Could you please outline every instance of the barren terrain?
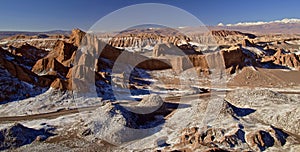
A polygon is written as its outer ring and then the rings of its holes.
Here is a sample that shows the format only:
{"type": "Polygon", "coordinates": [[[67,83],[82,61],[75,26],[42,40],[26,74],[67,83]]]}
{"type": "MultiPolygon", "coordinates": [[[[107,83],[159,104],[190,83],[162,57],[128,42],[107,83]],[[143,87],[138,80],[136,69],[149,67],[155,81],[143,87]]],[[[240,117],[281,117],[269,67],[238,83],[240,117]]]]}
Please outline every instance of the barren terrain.
{"type": "Polygon", "coordinates": [[[300,151],[300,53],[299,32],[295,28],[298,24],[289,24],[285,27],[293,26],[293,33],[288,32],[278,33],[278,29],[284,31],[279,23],[272,23],[269,31],[261,32],[260,26],[252,26],[209,27],[208,31],[204,32],[195,28],[187,28],[183,30],[164,28],[131,29],[117,33],[91,34],[75,28],[71,33],[60,31],[46,33],[24,33],[27,35],[13,35],[14,33],[4,33],[0,43],[0,150],[13,151],[177,151],[300,151]]]}

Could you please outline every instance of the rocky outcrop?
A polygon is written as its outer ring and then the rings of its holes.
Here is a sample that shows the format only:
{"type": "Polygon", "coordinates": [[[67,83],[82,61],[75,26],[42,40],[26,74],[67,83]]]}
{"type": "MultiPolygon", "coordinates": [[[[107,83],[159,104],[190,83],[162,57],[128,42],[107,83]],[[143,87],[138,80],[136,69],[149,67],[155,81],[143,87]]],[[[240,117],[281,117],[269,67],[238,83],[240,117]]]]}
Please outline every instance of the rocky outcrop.
{"type": "Polygon", "coordinates": [[[29,70],[22,67],[12,61],[11,61],[6,58],[10,58],[9,53],[6,53],[1,47],[0,52],[0,65],[4,68],[13,76],[21,80],[33,84],[31,83],[35,83],[35,79],[36,75],[29,70]]]}
{"type": "Polygon", "coordinates": [[[190,45],[182,45],[178,46],[174,45],[171,43],[159,43],[161,44],[156,44],[153,49],[153,52],[152,57],[168,56],[181,56],[193,54],[203,54],[200,52],[196,52],[194,48],[190,45]]]}
{"type": "Polygon", "coordinates": [[[51,133],[50,134],[49,130],[42,129],[38,130],[26,127],[21,124],[17,123],[7,128],[0,130],[0,150],[3,150],[16,148],[24,145],[32,143],[34,141],[43,141],[45,140],[49,137],[55,135],[51,133]]]}
{"type": "Polygon", "coordinates": [[[54,58],[48,57],[49,58],[44,58],[37,61],[35,65],[33,66],[32,71],[37,74],[42,75],[54,75],[59,77],[60,76],[66,76],[68,71],[68,69],[58,61],[54,58]]]}
{"type": "Polygon", "coordinates": [[[137,119],[135,115],[121,106],[117,105],[112,105],[111,103],[107,103],[107,104],[103,106],[96,109],[94,114],[93,115],[88,121],[88,128],[86,128],[91,130],[91,135],[95,138],[101,139],[105,139],[108,142],[114,144],[120,144],[137,138],[139,136],[135,134],[132,134],[133,128],[137,128],[136,119],[137,119]]]}
{"type": "Polygon", "coordinates": [[[202,53],[196,52],[188,54],[187,54],[182,50],[175,46],[164,44],[162,45],[158,45],[156,49],[154,47],[153,56],[163,58],[172,66],[172,69],[178,73],[191,68],[197,68],[199,72],[200,71],[205,72],[205,70],[208,75],[209,73],[209,69],[227,69],[228,73],[232,74],[236,72],[237,70],[241,69],[246,65],[245,61],[248,57],[239,47],[235,47],[227,49],[221,50],[220,53],[216,52],[217,53],[208,53],[203,55],[202,53]]]}
{"type": "Polygon", "coordinates": [[[0,97],[0,102],[4,101],[5,102],[13,101],[14,100],[27,98],[38,94],[44,91],[41,89],[44,87],[48,87],[52,83],[53,79],[49,77],[39,76],[34,73],[22,65],[20,65],[20,61],[22,61],[21,59],[0,48],[0,73],[1,85],[0,90],[2,93],[0,97]]]}
{"type": "Polygon", "coordinates": [[[194,67],[200,67],[202,70],[209,69],[209,66],[207,62],[206,57],[205,55],[189,55],[188,57],[191,62],[192,63],[194,67]]]}
{"type": "Polygon", "coordinates": [[[51,57],[55,58],[61,63],[65,66],[69,67],[71,63],[74,59],[75,58],[71,58],[75,56],[75,52],[77,49],[77,47],[70,43],[69,43],[62,41],[58,41],[56,44],[54,50],[46,57],[51,57]]]}
{"type": "Polygon", "coordinates": [[[180,73],[184,71],[192,68],[196,68],[196,69],[199,73],[203,72],[207,72],[205,73],[209,74],[209,66],[207,62],[207,59],[205,55],[198,55],[194,54],[196,55],[178,56],[176,56],[168,58],[167,60],[170,64],[172,68],[176,73],[180,73]]]}
{"type": "Polygon", "coordinates": [[[237,31],[221,30],[217,30],[219,31],[212,30],[214,31],[211,31],[211,34],[214,36],[221,37],[236,36],[244,36],[252,39],[256,37],[255,35],[247,33],[244,33],[237,31]]]}
{"type": "Polygon", "coordinates": [[[190,150],[188,151],[201,150],[205,151],[214,148],[221,148],[223,152],[229,149],[224,147],[234,147],[234,146],[238,147],[242,146],[245,149],[249,149],[246,144],[245,142],[244,135],[245,134],[243,130],[238,128],[233,131],[232,130],[230,134],[225,135],[225,133],[229,131],[221,128],[208,128],[210,127],[205,128],[191,127],[192,128],[187,128],[182,130],[180,138],[180,143],[175,144],[174,147],[179,150],[183,148],[190,150]]]}
{"type": "Polygon", "coordinates": [[[55,76],[55,78],[50,80],[54,81],[49,84],[49,81],[46,81],[47,85],[48,83],[50,87],[57,89],[66,90],[72,90],[72,87],[71,80],[67,79],[67,74],[72,72],[73,71],[69,70],[76,56],[76,53],[77,47],[75,43],[80,43],[82,38],[85,34],[83,32],[77,29],[78,30],[73,30],[70,41],[73,43],[68,43],[64,41],[57,41],[55,46],[53,50],[45,57],[37,61],[31,70],[37,74],[42,75],[55,76]]]}
{"type": "Polygon", "coordinates": [[[259,120],[268,124],[271,124],[276,127],[285,130],[294,134],[300,135],[299,126],[300,128],[300,122],[299,120],[300,116],[299,109],[300,111],[299,105],[296,101],[290,98],[285,95],[279,94],[275,92],[266,90],[247,90],[239,91],[237,90],[227,95],[225,98],[233,104],[240,107],[249,107],[257,110],[252,116],[259,120]]]}
{"type": "MultiPolygon", "coordinates": [[[[162,114],[162,115],[167,112],[166,105],[163,100],[160,96],[155,94],[151,94],[151,95],[145,97],[140,101],[138,105],[130,107],[127,108],[134,113],[142,115],[143,114],[147,114],[148,116],[153,118],[156,115],[162,114]],[[152,116],[149,115],[152,114],[152,116]]],[[[137,119],[140,121],[147,121],[145,120],[140,119],[142,120],[137,119]]],[[[144,117],[143,117],[143,119],[148,119],[144,117]]]]}
{"type": "MultiPolygon", "coordinates": [[[[15,48],[19,48],[23,45],[30,45],[38,49],[44,50],[47,51],[52,51],[55,46],[55,43],[59,40],[67,40],[68,38],[69,37],[63,34],[52,34],[36,33],[36,35],[32,35],[35,33],[28,34],[34,36],[20,35],[16,35],[2,39],[1,41],[3,41],[6,43],[0,45],[3,46],[11,46],[15,48]]],[[[66,32],[65,34],[67,34],[66,32]]]]}
{"type": "Polygon", "coordinates": [[[77,49],[78,48],[69,43],[63,42],[65,41],[58,41],[53,51],[50,52],[47,56],[43,58],[38,60],[32,68],[32,71],[40,75],[55,75],[58,77],[66,76],[68,72],[68,68],[70,67],[73,60],[74,60],[75,52],[77,49]]]}
{"type": "Polygon", "coordinates": [[[73,44],[78,47],[81,45],[81,42],[84,37],[86,33],[82,31],[79,29],[73,29],[72,31],[68,42],[73,44]]]}
{"type": "Polygon", "coordinates": [[[52,39],[62,39],[67,38],[67,36],[63,34],[51,34],[37,33],[33,35],[33,33],[25,35],[23,34],[18,34],[8,37],[7,37],[2,40],[25,40],[40,39],[47,39],[45,38],[52,39]]]}
{"type": "Polygon", "coordinates": [[[245,47],[255,47],[256,46],[252,41],[251,43],[248,39],[244,39],[241,43],[242,46],[245,47]]]}
{"type": "Polygon", "coordinates": [[[263,62],[269,62],[273,63],[277,65],[284,66],[291,68],[293,68],[297,70],[300,70],[300,55],[296,55],[295,53],[288,53],[286,52],[282,49],[278,49],[276,53],[272,56],[266,56],[260,61],[263,62]]]}
{"type": "Polygon", "coordinates": [[[47,51],[40,49],[37,48],[26,43],[27,44],[22,45],[21,47],[17,48],[10,46],[9,48],[9,52],[13,54],[14,55],[22,57],[24,57],[24,58],[32,61],[35,62],[39,59],[40,59],[46,56],[48,53],[47,51]]]}
{"type": "Polygon", "coordinates": [[[256,65],[255,62],[254,58],[251,57],[243,52],[243,50],[239,47],[232,47],[228,49],[224,49],[219,52],[202,54],[200,53],[195,53],[181,57],[179,56],[171,58],[169,60],[171,64],[173,69],[176,71],[183,71],[190,68],[195,67],[199,70],[208,74],[209,74],[209,69],[218,69],[222,70],[226,69],[227,74],[233,74],[242,69],[244,66],[249,65],[256,65]]]}
{"type": "Polygon", "coordinates": [[[0,89],[1,94],[0,95],[0,104],[3,104],[12,101],[19,100],[34,96],[42,92],[42,88],[38,87],[36,87],[27,82],[23,81],[12,75],[4,68],[0,65],[0,80],[1,84],[0,89]]]}
{"type": "MultiPolygon", "coordinates": [[[[1,54],[4,53],[0,58],[2,66],[13,76],[17,78],[22,81],[26,82],[33,86],[50,87],[65,90],[72,90],[70,80],[66,79],[68,72],[70,73],[69,69],[75,57],[75,51],[77,50],[77,46],[80,42],[85,33],[79,30],[74,30],[71,36],[70,43],[68,43],[62,40],[56,40],[64,37],[55,37],[55,39],[53,50],[49,53],[46,51],[37,48],[26,43],[17,48],[10,46],[7,52],[1,49],[1,54]],[[28,65],[31,68],[27,68],[28,65]]],[[[41,39],[54,38],[53,36],[41,35],[41,39]]],[[[16,38],[28,39],[32,39],[32,37],[21,36],[16,38]]]]}
{"type": "Polygon", "coordinates": [[[245,61],[247,57],[247,55],[245,55],[241,49],[237,47],[238,48],[232,48],[225,50],[221,50],[221,52],[220,53],[223,58],[224,62],[224,65],[227,70],[228,73],[232,74],[236,72],[237,72],[237,70],[241,69],[246,65],[245,61]]]}
{"type": "Polygon", "coordinates": [[[196,43],[197,42],[201,44],[207,44],[224,45],[235,45],[239,43],[245,39],[254,39],[256,36],[252,34],[246,33],[241,32],[232,30],[213,30],[208,33],[200,34],[192,34],[191,36],[193,41],[194,39],[196,43]]]}
{"type": "Polygon", "coordinates": [[[206,70],[209,68],[207,63],[206,56],[204,55],[200,52],[195,51],[190,45],[186,45],[176,46],[170,43],[162,43],[160,44],[156,44],[153,50],[153,55],[151,55],[155,58],[164,59],[172,68],[175,72],[179,73],[183,71],[194,67],[198,67],[199,70],[206,70]]]}
{"type": "Polygon", "coordinates": [[[179,50],[177,46],[176,48],[176,46],[169,43],[165,43],[161,44],[157,44],[155,45],[153,51],[153,55],[151,56],[156,57],[168,55],[181,55],[182,53],[180,49],[179,50]]]}
{"type": "Polygon", "coordinates": [[[68,42],[60,40],[58,40],[55,44],[55,46],[51,52],[45,57],[41,59],[36,62],[32,69],[33,72],[40,75],[54,76],[55,77],[51,77],[51,81],[47,80],[49,79],[40,78],[41,81],[45,82],[48,86],[56,89],[65,90],[72,90],[71,76],[72,70],[69,70],[71,67],[75,59],[76,55],[76,51],[86,33],[78,29],[73,29],[70,38],[68,42]]]}
{"type": "Polygon", "coordinates": [[[221,54],[223,57],[225,65],[225,68],[229,68],[233,66],[234,67],[238,66],[242,66],[244,65],[244,61],[246,57],[245,54],[243,54],[242,50],[238,48],[234,49],[223,50],[222,49],[221,54]]]}
{"type": "Polygon", "coordinates": [[[64,80],[60,78],[56,78],[51,84],[50,87],[55,89],[62,90],[73,90],[72,86],[72,82],[71,79],[64,80]]]}
{"type": "Polygon", "coordinates": [[[153,29],[147,28],[149,29],[131,29],[123,31],[118,34],[113,36],[112,39],[109,40],[108,44],[109,44],[115,47],[137,47],[154,46],[155,44],[164,43],[170,43],[175,45],[184,44],[182,43],[187,44],[187,42],[191,40],[186,36],[178,31],[174,29],[168,28],[163,28],[153,29]]]}
{"type": "MultiPolygon", "coordinates": [[[[258,151],[263,151],[270,147],[274,146],[275,142],[275,140],[270,133],[266,131],[260,130],[259,131],[251,132],[246,135],[246,138],[245,138],[250,147],[252,147],[253,150],[258,151]]],[[[280,138],[282,138],[281,136],[280,138]]]]}
{"type": "MultiPolygon", "coordinates": [[[[234,44],[246,38],[252,39],[256,37],[255,35],[247,33],[243,33],[238,31],[220,30],[215,30],[205,33],[198,33],[192,34],[189,32],[168,28],[162,28],[158,29],[132,29],[123,31],[116,35],[112,36],[108,43],[109,44],[115,47],[137,47],[154,46],[155,44],[166,43],[170,43],[179,46],[183,44],[187,44],[192,41],[202,44],[208,44],[212,42],[216,44],[216,42],[219,44],[234,44]],[[187,32],[185,33],[179,33],[181,32],[187,32]]],[[[106,35],[101,37],[105,38],[110,37],[106,35]]]]}
{"type": "Polygon", "coordinates": [[[173,145],[164,149],[169,150],[179,150],[196,151],[194,150],[208,151],[213,150],[211,149],[216,148],[221,151],[244,150],[248,150],[263,151],[270,147],[276,146],[279,147],[284,145],[288,134],[287,134],[279,129],[272,127],[266,129],[258,130],[246,130],[243,128],[232,126],[232,128],[203,127],[203,128],[196,127],[186,128],[181,131],[180,142],[173,145]]]}
{"type": "Polygon", "coordinates": [[[118,62],[123,63],[125,63],[129,65],[148,70],[157,70],[168,69],[172,67],[168,64],[168,62],[162,59],[154,59],[134,53],[120,50],[109,45],[106,45],[103,49],[100,55],[100,58],[103,58],[108,59],[114,62],[118,59],[118,62]]]}

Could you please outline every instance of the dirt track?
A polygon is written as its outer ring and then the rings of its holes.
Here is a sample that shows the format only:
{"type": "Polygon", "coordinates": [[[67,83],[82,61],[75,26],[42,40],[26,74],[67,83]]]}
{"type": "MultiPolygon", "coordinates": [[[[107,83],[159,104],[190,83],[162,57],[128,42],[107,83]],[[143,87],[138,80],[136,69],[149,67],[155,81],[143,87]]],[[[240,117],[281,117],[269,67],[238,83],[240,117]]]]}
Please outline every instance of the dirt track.
{"type": "MultiPolygon", "coordinates": [[[[94,106],[92,107],[88,107],[72,109],[66,110],[68,109],[64,109],[57,111],[46,113],[37,114],[21,116],[14,116],[4,117],[0,117],[0,124],[2,123],[11,122],[28,120],[43,119],[53,119],[61,116],[78,113],[84,111],[89,111],[98,108],[98,106],[94,106]]],[[[183,97],[167,97],[165,100],[169,102],[178,102],[183,101],[179,99],[187,100],[196,99],[198,99],[197,98],[210,95],[210,93],[202,93],[204,94],[199,94],[186,96],[182,98],[183,97]]]]}
{"type": "MultiPolygon", "coordinates": [[[[3,123],[12,122],[29,120],[44,119],[53,119],[61,116],[78,113],[83,111],[87,111],[94,110],[99,107],[98,106],[94,106],[92,107],[88,107],[72,109],[64,109],[57,111],[46,113],[36,114],[32,115],[18,116],[0,117],[0,124],[3,123]]],[[[200,97],[208,97],[212,94],[209,92],[207,93],[203,93],[185,96],[183,97],[180,96],[168,97],[164,99],[168,102],[175,102],[173,103],[183,102],[186,100],[191,100],[196,99],[200,97]]],[[[277,91],[280,93],[287,94],[300,94],[299,92],[277,91]]],[[[225,90],[223,91],[216,91],[219,93],[231,92],[229,90],[225,90]]]]}
{"type": "Polygon", "coordinates": [[[56,118],[60,116],[72,114],[77,113],[79,113],[79,111],[87,111],[92,110],[98,108],[96,107],[84,107],[86,108],[74,109],[68,109],[70,110],[65,109],[57,111],[46,113],[37,114],[21,116],[14,116],[4,117],[0,117],[0,123],[10,122],[19,121],[27,120],[44,119],[51,119],[56,118]]]}

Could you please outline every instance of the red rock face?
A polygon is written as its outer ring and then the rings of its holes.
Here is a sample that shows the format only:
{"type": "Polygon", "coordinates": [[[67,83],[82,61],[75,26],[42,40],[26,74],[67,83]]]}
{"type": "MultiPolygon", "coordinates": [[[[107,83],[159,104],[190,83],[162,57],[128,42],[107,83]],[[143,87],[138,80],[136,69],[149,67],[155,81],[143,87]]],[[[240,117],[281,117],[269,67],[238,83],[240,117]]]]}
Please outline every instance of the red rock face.
{"type": "Polygon", "coordinates": [[[86,33],[78,29],[74,29],[73,31],[72,29],[72,33],[68,42],[60,41],[57,43],[52,53],[47,56],[49,57],[43,61],[48,63],[50,64],[46,65],[48,64],[43,64],[42,60],[39,64],[40,65],[42,64],[38,70],[43,69],[51,69],[68,79],[64,80],[59,77],[55,79],[51,85],[52,88],[63,90],[72,90],[72,80],[71,82],[73,70],[75,68],[69,68],[74,61],[74,59],[76,56],[76,52],[78,47],[79,47],[82,40],[86,33]],[[47,62],[48,59],[51,62],[47,62]]]}
{"type": "Polygon", "coordinates": [[[5,55],[9,54],[4,52],[6,51],[1,48],[0,51],[1,51],[0,58],[0,65],[6,69],[12,76],[16,77],[21,80],[30,83],[35,83],[34,79],[35,75],[35,74],[31,72],[31,71],[24,68],[11,61],[7,60],[5,55]]]}
{"type": "Polygon", "coordinates": [[[72,30],[72,33],[68,42],[62,41],[61,40],[57,41],[53,50],[45,57],[37,61],[35,65],[33,66],[32,71],[38,74],[48,75],[50,76],[54,76],[54,80],[52,77],[52,81],[49,85],[49,80],[44,82],[47,84],[51,87],[56,89],[67,90],[71,90],[72,88],[71,77],[72,69],[70,69],[71,65],[74,60],[76,56],[76,51],[81,42],[81,41],[85,34],[86,33],[81,31],[78,29],[74,29],[76,30],[72,30]]]}
{"type": "MultiPolygon", "coordinates": [[[[238,42],[234,39],[236,38],[241,39],[248,38],[252,39],[256,37],[255,35],[247,33],[243,33],[238,31],[220,30],[214,30],[210,32],[204,33],[194,33],[196,34],[186,33],[190,36],[188,36],[183,33],[174,29],[164,28],[160,29],[145,29],[141,30],[137,29],[124,31],[113,37],[109,42],[109,44],[115,47],[125,47],[140,46],[153,45],[163,43],[170,43],[178,46],[183,43],[184,44],[187,42],[198,39],[200,34],[203,37],[199,39],[206,38],[208,38],[207,41],[210,41],[213,37],[216,41],[221,43],[226,42],[231,42],[233,43],[238,42]]],[[[202,42],[207,42],[204,39],[200,41],[202,42]]]]}
{"type": "Polygon", "coordinates": [[[191,40],[186,36],[178,31],[174,29],[168,28],[162,28],[160,29],[131,29],[123,31],[116,35],[112,37],[112,39],[107,43],[111,45],[111,46],[118,47],[125,47],[140,46],[153,45],[161,43],[170,43],[176,45],[182,42],[187,42],[191,40]]]}
{"type": "Polygon", "coordinates": [[[27,59],[31,60],[36,61],[41,58],[45,57],[45,56],[49,53],[41,49],[39,49],[26,43],[27,44],[25,44],[18,48],[11,48],[11,53],[14,55],[24,57],[27,59]]]}
{"type": "Polygon", "coordinates": [[[48,57],[49,58],[45,58],[38,60],[34,66],[33,65],[32,71],[38,74],[42,73],[48,75],[56,75],[61,74],[62,76],[66,76],[67,72],[68,69],[54,58],[48,57]]]}
{"type": "Polygon", "coordinates": [[[300,55],[296,55],[295,53],[286,53],[284,50],[280,49],[272,56],[267,56],[262,59],[262,62],[271,62],[277,65],[286,66],[291,68],[295,68],[296,70],[300,70],[300,55]]]}
{"type": "Polygon", "coordinates": [[[243,52],[240,48],[232,48],[234,49],[222,50],[220,51],[221,59],[218,60],[224,60],[222,61],[214,61],[214,63],[216,63],[220,64],[219,67],[222,67],[222,65],[228,74],[232,74],[236,73],[236,72],[244,67],[246,63],[245,62],[246,58],[248,58],[249,57],[245,54],[243,52]]]}
{"type": "Polygon", "coordinates": [[[227,50],[221,51],[221,54],[223,57],[226,69],[227,68],[229,68],[233,66],[238,66],[238,65],[242,66],[244,63],[245,58],[246,58],[241,49],[237,49],[233,50],[227,50]]]}
{"type": "MultiPolygon", "coordinates": [[[[130,52],[120,50],[109,45],[105,45],[100,55],[100,57],[108,59],[114,62],[118,59],[118,62],[122,62],[130,65],[134,65],[137,64],[136,67],[137,67],[148,70],[156,70],[167,69],[171,68],[168,62],[164,62],[163,60],[155,59],[151,59],[145,56],[144,56],[130,52]]],[[[100,52],[100,51],[101,50],[97,51],[100,52]]]]}
{"type": "Polygon", "coordinates": [[[66,80],[63,80],[59,78],[55,79],[51,84],[51,87],[56,89],[63,90],[72,90],[72,83],[70,79],[66,80]]]}
{"type": "Polygon", "coordinates": [[[20,58],[0,48],[0,68],[1,72],[0,76],[1,82],[1,87],[0,89],[1,93],[0,98],[0,102],[5,102],[13,100],[18,100],[30,97],[31,95],[35,95],[38,93],[42,92],[41,87],[48,87],[51,83],[52,82],[51,78],[47,77],[40,77],[34,73],[32,72],[23,65],[19,64],[20,58]]]}
{"type": "Polygon", "coordinates": [[[77,47],[79,47],[83,38],[84,37],[86,33],[82,31],[79,29],[73,29],[71,35],[69,39],[69,43],[71,43],[77,47]]]}
{"type": "MultiPolygon", "coordinates": [[[[71,89],[72,83],[69,79],[72,79],[72,73],[77,73],[72,66],[77,56],[76,63],[84,65],[95,65],[96,73],[105,68],[111,68],[112,65],[105,65],[98,57],[107,59],[113,62],[120,59],[121,55],[126,57],[123,60],[119,61],[133,65],[137,63],[136,67],[148,70],[155,70],[172,69],[179,73],[190,68],[196,67],[197,71],[206,75],[210,74],[210,68],[222,68],[227,69],[228,73],[232,74],[245,66],[245,61],[248,57],[241,48],[227,49],[222,50],[217,54],[203,54],[194,50],[192,46],[188,44],[180,45],[176,45],[183,41],[188,42],[192,40],[187,37],[174,30],[156,31],[156,33],[152,31],[132,31],[122,32],[111,40],[107,46],[104,42],[99,41],[94,37],[85,37],[86,33],[78,29],[72,30],[69,40],[56,40],[52,51],[48,52],[28,44],[24,44],[17,48],[10,47],[12,55],[22,58],[23,57],[33,63],[31,71],[17,64],[6,59],[2,56],[1,63],[11,74],[26,82],[37,83],[41,86],[52,87],[60,89],[71,89]],[[150,42],[151,43],[161,42],[162,44],[155,45],[151,58],[142,55],[121,50],[113,46],[124,47],[150,42]],[[88,54],[78,54],[77,50],[82,42],[90,42],[92,48],[88,54]]],[[[279,51],[272,56],[266,56],[261,60],[272,62],[275,64],[291,67],[298,69],[300,64],[298,56],[292,53],[288,54],[279,51]]],[[[212,36],[226,38],[236,36],[243,38],[241,45],[249,47],[256,47],[255,43],[244,37],[253,38],[253,35],[236,31],[231,31],[222,30],[218,31],[210,31],[212,36]]],[[[30,39],[33,37],[21,36],[15,36],[10,39],[30,39]]],[[[105,79],[96,74],[96,79],[105,79]]],[[[18,59],[18,63],[22,63],[22,59],[18,59]]],[[[54,38],[63,38],[59,36],[54,38]]]]}
{"type": "Polygon", "coordinates": [[[220,30],[216,31],[217,30],[212,30],[214,31],[211,31],[211,33],[213,36],[224,37],[231,36],[235,36],[239,35],[242,36],[246,36],[250,38],[254,38],[256,36],[251,34],[245,33],[244,33],[237,31],[220,30]]]}
{"type": "Polygon", "coordinates": [[[277,64],[285,66],[292,67],[298,69],[299,69],[300,63],[299,58],[300,57],[293,53],[283,53],[282,50],[278,50],[274,55],[274,63],[277,64]]]}
{"type": "MultiPolygon", "coordinates": [[[[65,90],[67,89],[71,89],[70,85],[68,78],[66,81],[65,79],[68,73],[73,73],[69,69],[74,59],[76,50],[85,34],[85,33],[77,29],[72,31],[71,38],[68,42],[61,40],[55,41],[55,45],[50,53],[41,49],[35,47],[26,43],[17,47],[10,46],[8,51],[6,51],[1,48],[0,56],[1,66],[9,72],[13,76],[20,80],[37,86],[46,87],[52,87],[65,90]],[[26,66],[32,66],[31,71],[23,66],[23,64],[26,66]]],[[[16,36],[9,38],[9,40],[22,39],[31,39],[39,37],[21,36],[16,36]]],[[[56,37],[50,36],[52,38],[66,38],[61,36],[56,37]]]]}
{"type": "Polygon", "coordinates": [[[245,47],[250,46],[251,47],[255,47],[255,44],[254,43],[249,41],[248,39],[244,39],[242,42],[242,46],[245,47]]]}

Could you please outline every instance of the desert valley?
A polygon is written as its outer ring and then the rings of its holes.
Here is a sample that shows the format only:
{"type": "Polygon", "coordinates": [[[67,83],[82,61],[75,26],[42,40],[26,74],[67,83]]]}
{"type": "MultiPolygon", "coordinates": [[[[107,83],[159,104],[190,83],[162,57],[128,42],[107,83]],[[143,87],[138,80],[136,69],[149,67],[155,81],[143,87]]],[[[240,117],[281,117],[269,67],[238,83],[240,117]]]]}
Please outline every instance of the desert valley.
{"type": "Polygon", "coordinates": [[[9,151],[200,151],[300,151],[300,19],[285,19],[276,22],[251,24],[237,24],[202,27],[185,27],[175,28],[143,26],[116,32],[102,33],[92,33],[78,29],[69,31],[33,32],[0,32],[0,150],[9,151]]]}

